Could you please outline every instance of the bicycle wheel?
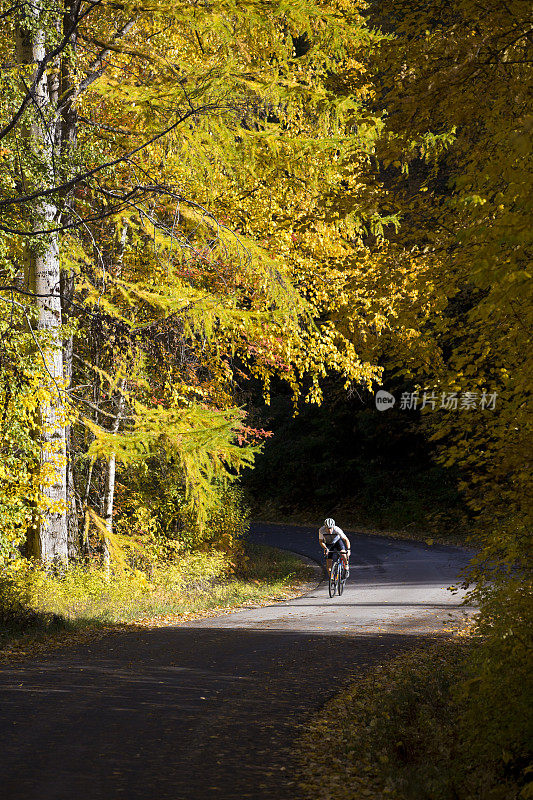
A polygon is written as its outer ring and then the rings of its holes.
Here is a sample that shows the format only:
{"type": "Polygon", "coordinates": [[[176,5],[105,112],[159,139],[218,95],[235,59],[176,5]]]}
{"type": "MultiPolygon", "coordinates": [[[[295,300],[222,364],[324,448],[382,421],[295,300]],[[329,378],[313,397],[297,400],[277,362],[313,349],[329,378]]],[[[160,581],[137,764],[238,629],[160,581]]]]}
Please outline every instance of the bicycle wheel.
{"type": "Polygon", "coordinates": [[[346,571],[343,563],[339,561],[338,580],[338,595],[341,596],[344,590],[345,583],[346,579],[346,571]]]}
{"type": "Polygon", "coordinates": [[[337,562],[335,561],[332,565],[331,572],[329,578],[328,591],[329,589],[329,597],[331,598],[335,595],[337,584],[337,562]]]}

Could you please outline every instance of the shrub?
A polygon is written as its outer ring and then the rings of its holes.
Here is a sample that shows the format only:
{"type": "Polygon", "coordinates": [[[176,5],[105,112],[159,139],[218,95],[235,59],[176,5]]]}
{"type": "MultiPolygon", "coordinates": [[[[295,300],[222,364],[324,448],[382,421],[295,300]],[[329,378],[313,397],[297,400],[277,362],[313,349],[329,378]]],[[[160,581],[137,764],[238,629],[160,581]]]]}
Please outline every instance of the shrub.
{"type": "Polygon", "coordinates": [[[458,688],[458,701],[462,710],[461,735],[475,762],[498,765],[504,775],[514,775],[520,781],[526,777],[524,772],[531,760],[533,753],[533,685],[530,656],[533,652],[533,587],[532,580],[516,575],[506,580],[477,587],[475,594],[481,610],[476,627],[477,642],[467,663],[467,677],[458,688]]]}
{"type": "Polygon", "coordinates": [[[30,563],[24,559],[16,558],[4,564],[0,572],[0,625],[9,627],[24,620],[30,613],[35,575],[30,563]]]}
{"type": "Polygon", "coordinates": [[[528,687],[526,651],[506,644],[500,650],[496,641],[504,632],[488,632],[485,639],[448,640],[409,652],[371,670],[326,707],[311,725],[302,743],[304,763],[302,782],[306,795],[325,800],[357,800],[361,797],[371,797],[376,800],[523,800],[533,797],[528,755],[531,717],[528,713],[528,687]],[[330,753],[328,770],[324,773],[323,760],[324,748],[330,753]],[[505,676],[514,668],[517,675],[505,676]]]}

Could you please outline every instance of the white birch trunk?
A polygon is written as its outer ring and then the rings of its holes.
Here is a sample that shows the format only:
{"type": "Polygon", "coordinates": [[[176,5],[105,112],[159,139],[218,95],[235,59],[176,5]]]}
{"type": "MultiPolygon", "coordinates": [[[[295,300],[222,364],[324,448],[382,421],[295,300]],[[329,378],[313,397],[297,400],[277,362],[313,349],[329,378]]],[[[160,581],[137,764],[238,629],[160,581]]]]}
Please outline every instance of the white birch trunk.
{"type": "MultiPolygon", "coordinates": [[[[41,487],[43,507],[36,524],[34,541],[30,546],[30,551],[45,563],[68,561],[66,506],[66,449],[64,411],[60,391],[63,384],[63,359],[62,355],[59,240],[57,233],[38,235],[38,244],[28,245],[26,254],[27,284],[36,297],[38,330],[47,334],[42,353],[46,371],[45,387],[49,392],[49,399],[40,405],[39,434],[41,446],[41,487]]],[[[28,112],[31,120],[24,130],[24,144],[33,160],[31,181],[34,189],[47,189],[54,185],[54,146],[57,132],[50,98],[47,77],[44,73],[35,90],[32,104],[28,112]]],[[[20,64],[34,64],[36,70],[46,55],[46,31],[34,25],[41,15],[40,4],[34,3],[26,8],[26,13],[33,16],[31,29],[21,20],[18,39],[18,55],[20,64]]],[[[33,230],[39,231],[55,227],[58,222],[58,209],[53,199],[41,198],[35,201],[31,209],[33,230]]]]}
{"type": "MultiPolygon", "coordinates": [[[[49,402],[42,403],[40,408],[41,438],[41,467],[43,478],[41,489],[45,506],[41,515],[38,528],[40,557],[43,562],[68,561],[66,439],[64,407],[58,387],[63,387],[63,356],[60,330],[62,321],[59,288],[60,263],[57,236],[52,236],[46,244],[44,253],[35,259],[35,295],[54,295],[38,300],[38,330],[50,332],[50,343],[43,352],[48,375],[46,379],[49,391],[49,402]]],[[[45,209],[48,220],[53,221],[56,215],[56,208],[45,209]]]]}
{"type": "MultiPolygon", "coordinates": [[[[116,456],[113,452],[108,459],[106,477],[106,481],[104,499],[104,516],[105,526],[108,532],[112,535],[113,529],[113,511],[115,483],[116,465],[116,456]]],[[[103,562],[105,571],[109,574],[111,565],[111,561],[108,537],[104,537],[103,546],[103,562]]]]}
{"type": "MultiPolygon", "coordinates": [[[[105,525],[108,532],[112,534],[113,530],[113,514],[116,466],[116,455],[113,451],[108,459],[105,486],[103,516],[105,525]]],[[[119,386],[121,393],[118,403],[117,415],[112,426],[112,433],[117,434],[125,403],[122,392],[126,383],[122,380],[119,386]]],[[[104,567],[109,573],[111,563],[108,539],[104,539],[104,567]]]]}

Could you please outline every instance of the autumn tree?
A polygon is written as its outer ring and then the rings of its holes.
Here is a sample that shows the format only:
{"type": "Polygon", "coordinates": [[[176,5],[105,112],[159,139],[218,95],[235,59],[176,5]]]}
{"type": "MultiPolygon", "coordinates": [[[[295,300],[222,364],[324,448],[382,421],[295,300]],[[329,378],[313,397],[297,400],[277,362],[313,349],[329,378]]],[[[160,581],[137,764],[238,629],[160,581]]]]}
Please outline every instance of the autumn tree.
{"type": "Polygon", "coordinates": [[[424,302],[409,315],[417,321],[413,346],[406,348],[390,334],[389,367],[410,376],[414,388],[437,397],[438,409],[423,414],[424,430],[439,446],[441,463],[460,468],[460,488],[469,504],[477,543],[482,545],[469,580],[475,580],[473,595],[481,610],[477,630],[481,635],[470,662],[471,679],[462,689],[469,716],[465,729],[471,751],[497,765],[502,775],[512,769],[524,777],[530,736],[524,713],[531,689],[528,669],[531,647],[531,363],[531,306],[530,299],[532,163],[531,151],[532,99],[532,22],[530,5],[519,0],[488,6],[475,0],[416,4],[399,2],[371,4],[373,19],[390,38],[381,42],[380,57],[372,63],[378,77],[375,107],[388,115],[378,152],[381,176],[404,222],[393,245],[425,264],[424,302]],[[468,392],[471,402],[469,409],[439,408],[442,394],[468,392]]]}
{"type": "MultiPolygon", "coordinates": [[[[6,239],[4,293],[17,294],[21,312],[50,378],[35,435],[41,447],[41,495],[49,482],[56,495],[36,509],[38,554],[45,560],[67,558],[67,499],[72,503],[72,464],[88,463],[88,487],[96,465],[104,478],[98,511],[111,534],[114,463],[137,463],[159,453],[179,464],[187,500],[204,517],[213,480],[231,478],[250,457],[236,440],[243,414],[233,406],[239,371],[261,378],[267,392],[270,376],[277,372],[290,383],[296,397],[304,380],[310,383],[309,400],[320,400],[320,376],[333,369],[346,383],[371,383],[380,373],[361,352],[361,327],[379,329],[389,288],[377,283],[363,292],[360,264],[365,258],[363,235],[380,235],[389,220],[375,204],[375,189],[364,189],[359,177],[369,166],[380,125],[361,105],[368,90],[357,52],[374,47],[381,37],[368,28],[358,8],[341,0],[329,3],[266,4],[216,2],[199,11],[190,5],[120,8],[100,2],[69,4],[60,15],[56,7],[34,7],[20,19],[7,9],[3,57],[6,62],[2,141],[5,166],[0,207],[6,239]],[[32,285],[29,254],[22,274],[23,252],[47,259],[46,286],[32,285]],[[330,197],[342,195],[346,181],[360,200],[342,213],[330,197]],[[17,62],[14,43],[19,28],[35,49],[17,62]],[[54,443],[55,469],[47,469],[48,436],[54,443]],[[331,76],[343,72],[346,91],[337,91],[331,76]],[[41,216],[28,227],[27,209],[41,216]],[[65,453],[72,435],[79,451],[65,453]],[[61,367],[61,339],[66,360],[61,367]]],[[[89,498],[78,482],[78,501],[89,498]]]]}
{"type": "Polygon", "coordinates": [[[427,416],[436,438],[445,441],[444,459],[462,464],[466,491],[483,528],[493,528],[495,513],[498,520],[494,554],[526,562],[529,555],[526,532],[530,511],[526,505],[528,477],[529,388],[531,307],[527,301],[531,239],[530,225],[532,168],[529,135],[531,112],[531,20],[525,3],[514,2],[480,15],[480,4],[466,0],[444,8],[436,4],[409,10],[399,1],[385,10],[375,3],[385,29],[394,32],[395,40],[382,45],[381,79],[387,90],[386,101],[390,116],[381,152],[391,183],[395,179],[398,208],[404,216],[403,247],[414,247],[428,265],[427,322],[420,318],[422,339],[435,356],[431,363],[419,357],[415,367],[422,382],[438,378],[438,390],[471,390],[479,401],[483,392],[498,393],[498,409],[467,414],[444,413],[427,416]],[[427,148],[440,139],[444,145],[431,163],[424,164],[427,148]]]}

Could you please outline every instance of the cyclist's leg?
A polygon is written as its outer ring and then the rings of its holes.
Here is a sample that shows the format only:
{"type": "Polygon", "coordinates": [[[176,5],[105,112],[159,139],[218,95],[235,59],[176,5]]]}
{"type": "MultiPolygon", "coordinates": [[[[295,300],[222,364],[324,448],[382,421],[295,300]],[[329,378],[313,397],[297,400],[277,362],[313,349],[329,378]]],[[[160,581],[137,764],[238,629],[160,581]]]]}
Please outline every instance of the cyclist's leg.
{"type": "MultiPolygon", "coordinates": [[[[337,562],[341,555],[341,547],[339,543],[337,541],[337,543],[333,545],[331,551],[330,549],[330,553],[337,562]]],[[[330,575],[331,573],[331,566],[330,568],[330,575]]],[[[332,563],[331,561],[330,564],[332,563]]]]}
{"type": "Polygon", "coordinates": [[[340,553],[340,557],[344,566],[346,573],[347,575],[349,571],[348,563],[347,552],[346,545],[342,542],[339,547],[340,553]]]}
{"type": "Polygon", "coordinates": [[[348,552],[344,550],[343,555],[343,562],[344,564],[346,577],[348,577],[350,572],[349,567],[348,552]]]}

